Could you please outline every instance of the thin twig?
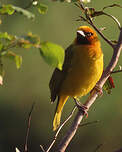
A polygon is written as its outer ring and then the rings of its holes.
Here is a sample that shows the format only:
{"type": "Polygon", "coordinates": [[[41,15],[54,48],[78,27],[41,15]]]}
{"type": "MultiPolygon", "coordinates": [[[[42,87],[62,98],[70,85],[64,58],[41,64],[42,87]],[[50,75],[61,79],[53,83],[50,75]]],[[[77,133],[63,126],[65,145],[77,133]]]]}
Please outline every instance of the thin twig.
{"type": "Polygon", "coordinates": [[[113,20],[117,25],[119,29],[121,29],[121,25],[117,18],[112,15],[111,15],[107,13],[103,12],[103,15],[105,15],[113,19],[113,20]]]}
{"type": "Polygon", "coordinates": [[[32,112],[34,108],[35,104],[35,102],[33,102],[33,103],[28,116],[27,127],[27,129],[25,141],[24,152],[27,152],[28,150],[28,139],[30,128],[31,119],[32,115],[32,112]]]}
{"type": "Polygon", "coordinates": [[[97,121],[86,122],[88,123],[83,123],[79,125],[81,127],[94,124],[99,122],[99,120],[95,120],[97,121]]]}
{"type": "MultiPolygon", "coordinates": [[[[115,45],[110,41],[112,40],[107,39],[104,35],[94,24],[89,14],[88,15],[89,10],[88,9],[90,8],[84,7],[82,3],[78,4],[80,5],[76,4],[75,5],[80,8],[82,12],[87,12],[83,14],[87,15],[86,16],[86,18],[85,18],[82,16],[80,16],[81,20],[85,21],[86,22],[92,26],[99,34],[114,50],[115,45]]],[[[119,23],[117,22],[118,20],[114,17],[110,15],[111,18],[115,20],[114,21],[116,20],[116,23],[118,23],[119,29],[121,29],[120,25],[121,27],[120,23],[119,23]]],[[[105,13],[104,15],[110,16],[109,15],[105,13]]]]}
{"type": "Polygon", "coordinates": [[[122,152],[122,148],[116,151],[113,152],[122,152]]]}
{"type": "Polygon", "coordinates": [[[26,9],[27,9],[31,7],[33,3],[34,0],[31,0],[27,6],[23,8],[26,9]]]}
{"type": "Polygon", "coordinates": [[[17,43],[17,40],[14,41],[14,42],[10,44],[5,48],[1,50],[0,55],[2,55],[8,51],[9,51],[9,49],[16,47],[17,43]]]}
{"type": "Polygon", "coordinates": [[[122,8],[122,6],[117,4],[113,4],[111,5],[110,5],[103,7],[102,11],[103,10],[104,10],[111,7],[116,7],[114,6],[122,8]]]}
{"type": "Polygon", "coordinates": [[[58,136],[58,135],[63,127],[70,119],[73,115],[73,114],[75,111],[77,107],[78,106],[74,106],[74,107],[67,119],[63,122],[56,133],[52,142],[48,148],[45,152],[49,152],[52,147],[54,144],[58,136]]]}
{"type": "Polygon", "coordinates": [[[103,145],[104,144],[99,144],[98,146],[97,144],[96,150],[95,148],[94,152],[98,152],[98,151],[103,145]]]}
{"type": "Polygon", "coordinates": [[[112,71],[111,74],[122,72],[122,70],[115,70],[117,71],[112,71]]]}
{"type": "MultiPolygon", "coordinates": [[[[86,23],[90,24],[93,28],[94,28],[105,41],[106,41],[114,50],[115,46],[111,41],[112,40],[107,39],[104,35],[94,24],[90,16],[89,15],[88,13],[87,15],[87,19],[90,21],[86,23]]],[[[86,9],[87,9],[87,8],[86,7],[86,9]]]]}
{"type": "Polygon", "coordinates": [[[43,147],[44,146],[40,145],[41,150],[44,152],[46,152],[43,147]]]}

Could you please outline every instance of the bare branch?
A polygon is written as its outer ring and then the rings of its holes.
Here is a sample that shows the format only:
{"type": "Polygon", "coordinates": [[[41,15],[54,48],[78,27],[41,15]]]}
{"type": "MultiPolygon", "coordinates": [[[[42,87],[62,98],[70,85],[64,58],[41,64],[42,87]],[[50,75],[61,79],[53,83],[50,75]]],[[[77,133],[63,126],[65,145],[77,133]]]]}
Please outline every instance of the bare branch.
{"type": "Polygon", "coordinates": [[[43,147],[44,146],[40,145],[41,150],[44,152],[46,152],[43,147]]]}
{"type": "MultiPolygon", "coordinates": [[[[114,50],[115,45],[112,43],[112,41],[105,37],[103,33],[102,34],[101,30],[98,29],[94,24],[91,18],[89,13],[87,12],[89,12],[89,8],[83,6],[82,2],[80,5],[76,4],[75,5],[80,8],[83,13],[84,11],[84,13],[86,16],[86,18],[82,16],[80,16],[82,22],[83,21],[84,21],[91,25],[99,34],[114,50]]],[[[119,27],[121,25],[119,24],[121,23],[117,22],[118,21],[114,16],[114,21],[116,21],[117,23],[119,27]]],[[[104,15],[105,15],[109,16],[109,15],[104,13],[104,15]]],[[[112,18],[113,20],[113,16],[110,16],[112,18]]],[[[79,20],[80,19],[76,20],[79,21],[79,20]]]]}
{"type": "Polygon", "coordinates": [[[40,145],[40,146],[43,151],[44,152],[49,152],[52,147],[54,144],[58,136],[58,135],[63,127],[70,119],[73,115],[73,114],[75,111],[77,107],[75,105],[74,107],[67,119],[63,122],[56,133],[52,142],[46,151],[44,150],[43,146],[40,145]]]}
{"type": "Polygon", "coordinates": [[[116,151],[113,152],[122,152],[122,148],[116,151]]]}
{"type": "Polygon", "coordinates": [[[79,127],[87,126],[93,124],[95,124],[99,122],[99,120],[95,120],[97,121],[93,121],[85,123],[80,124],[79,127]]]}
{"type": "Polygon", "coordinates": [[[104,35],[94,24],[91,18],[88,16],[89,20],[89,22],[88,22],[99,34],[110,46],[114,49],[115,45],[112,45],[114,44],[110,41],[112,40],[107,39],[104,35]]]}
{"type": "Polygon", "coordinates": [[[113,19],[113,20],[117,25],[119,29],[121,29],[121,25],[117,18],[112,15],[111,15],[107,13],[103,12],[103,14],[113,19]]]}
{"type": "Polygon", "coordinates": [[[117,71],[112,71],[111,74],[118,73],[122,72],[122,70],[115,70],[117,71]]]}
{"type": "MultiPolygon", "coordinates": [[[[97,84],[100,88],[102,88],[104,84],[110,75],[110,74],[113,70],[115,67],[117,63],[121,52],[122,46],[122,29],[121,27],[120,34],[117,45],[114,48],[113,45],[111,45],[114,49],[112,58],[109,64],[106,69],[103,73],[102,77],[101,78],[97,84]]],[[[83,112],[79,110],[77,113],[75,118],[70,128],[67,132],[66,134],[59,144],[57,152],[64,152],[70,142],[76,133],[77,130],[84,116],[84,113],[83,112]]],[[[98,96],[98,94],[97,90],[93,90],[91,94],[86,101],[84,105],[89,109],[91,106],[95,101],[98,96]]]]}
{"type": "Polygon", "coordinates": [[[98,152],[98,151],[103,145],[104,144],[99,144],[96,148],[94,152],[98,152]]]}
{"type": "Polygon", "coordinates": [[[32,112],[34,108],[35,104],[35,101],[32,105],[31,109],[29,113],[27,125],[27,129],[25,141],[24,152],[27,152],[28,150],[28,139],[30,128],[31,119],[32,115],[32,112]]]}
{"type": "Polygon", "coordinates": [[[35,0],[31,0],[29,3],[24,9],[27,9],[31,7],[34,1],[35,0]]]}

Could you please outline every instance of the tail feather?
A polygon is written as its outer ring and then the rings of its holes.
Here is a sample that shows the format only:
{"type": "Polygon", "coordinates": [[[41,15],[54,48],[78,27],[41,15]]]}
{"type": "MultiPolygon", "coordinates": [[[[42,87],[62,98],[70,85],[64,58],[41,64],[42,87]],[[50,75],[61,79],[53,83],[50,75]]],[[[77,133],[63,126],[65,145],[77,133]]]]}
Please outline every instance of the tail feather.
{"type": "Polygon", "coordinates": [[[53,123],[53,129],[54,131],[59,127],[60,123],[61,115],[63,107],[66,102],[68,98],[68,96],[60,96],[58,99],[58,100],[57,104],[54,118],[53,123]]]}

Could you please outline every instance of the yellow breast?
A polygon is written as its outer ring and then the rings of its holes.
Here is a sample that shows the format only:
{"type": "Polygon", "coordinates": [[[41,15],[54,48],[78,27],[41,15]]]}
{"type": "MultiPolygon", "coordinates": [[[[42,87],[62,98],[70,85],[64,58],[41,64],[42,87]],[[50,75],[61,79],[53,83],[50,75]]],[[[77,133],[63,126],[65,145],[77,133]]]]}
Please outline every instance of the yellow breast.
{"type": "Polygon", "coordinates": [[[89,46],[91,47],[84,45],[86,46],[77,46],[73,49],[74,53],[73,51],[72,65],[70,69],[69,67],[69,71],[61,87],[60,94],[61,95],[67,95],[73,97],[83,96],[87,94],[88,92],[92,90],[95,85],[100,78],[102,74],[103,70],[103,55],[101,49],[99,45],[93,46],[89,46]]]}

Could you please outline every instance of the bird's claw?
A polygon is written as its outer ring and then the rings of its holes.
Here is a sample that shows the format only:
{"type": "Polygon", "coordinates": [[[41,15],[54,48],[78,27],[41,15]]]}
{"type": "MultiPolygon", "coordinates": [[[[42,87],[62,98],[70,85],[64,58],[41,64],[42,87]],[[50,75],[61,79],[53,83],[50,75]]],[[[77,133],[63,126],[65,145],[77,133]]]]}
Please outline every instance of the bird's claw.
{"type": "Polygon", "coordinates": [[[79,102],[74,98],[75,103],[79,110],[87,117],[88,117],[88,111],[87,113],[88,109],[87,106],[86,106],[83,104],[79,102]]]}

